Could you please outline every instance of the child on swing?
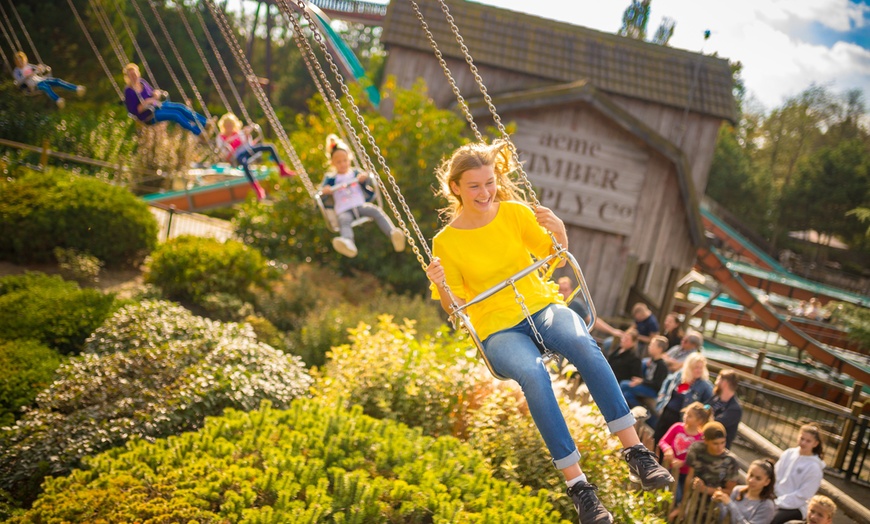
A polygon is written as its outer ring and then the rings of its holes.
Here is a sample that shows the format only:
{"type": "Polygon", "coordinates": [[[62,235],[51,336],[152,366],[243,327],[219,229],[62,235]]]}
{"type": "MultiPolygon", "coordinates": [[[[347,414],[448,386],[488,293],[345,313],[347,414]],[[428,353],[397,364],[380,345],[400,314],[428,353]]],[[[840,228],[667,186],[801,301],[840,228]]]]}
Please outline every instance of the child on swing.
{"type": "Polygon", "coordinates": [[[243,127],[239,119],[232,113],[228,113],[219,118],[218,125],[220,133],[217,138],[218,149],[224,154],[226,160],[242,167],[246,177],[254,189],[259,201],[266,197],[265,191],[252,174],[249,165],[251,158],[258,153],[269,153],[278,166],[280,177],[291,177],[294,173],[288,170],[278,154],[274,145],[267,143],[256,144],[251,140],[251,127],[243,127]]]}
{"type": "Polygon", "coordinates": [[[371,182],[367,173],[351,167],[352,155],[347,145],[335,135],[329,135],[326,140],[326,151],[331,167],[321,184],[321,191],[323,195],[332,197],[332,205],[337,216],[339,224],[339,236],[334,238],[332,242],[334,249],[341,254],[351,258],[355,257],[358,252],[354,239],[352,223],[356,218],[367,217],[373,219],[380,229],[389,237],[396,252],[404,251],[405,237],[401,230],[394,226],[383,210],[368,202],[374,195],[374,190],[370,186],[371,182]]]}
{"type": "Polygon", "coordinates": [[[174,122],[199,137],[211,124],[204,116],[195,112],[185,105],[164,100],[165,92],[153,89],[141,76],[139,66],[133,63],[129,63],[124,67],[125,81],[127,86],[124,91],[125,103],[128,113],[147,125],[153,125],[160,122],[169,121],[174,122]]]}
{"type": "Polygon", "coordinates": [[[15,54],[15,62],[16,66],[13,72],[14,82],[19,88],[31,91],[38,90],[44,92],[61,110],[65,105],[65,99],[59,96],[52,88],[57,87],[76,92],[81,97],[85,92],[85,86],[72,84],[61,79],[52,77],[50,73],[51,69],[43,64],[36,65],[28,63],[28,58],[25,53],[20,51],[15,54]]]}
{"type": "MultiPolygon", "coordinates": [[[[451,205],[441,212],[450,222],[434,237],[432,261],[426,270],[435,299],[440,299],[443,308],[451,313],[451,300],[444,283],[460,305],[530,265],[533,256],[539,259],[550,254],[554,248],[548,232],[565,248],[568,242],[565,224],[549,209],[540,205],[533,210],[527,205],[508,176],[516,167],[511,159],[511,145],[503,140],[492,144],[474,143],[459,148],[437,171],[441,192],[451,205]]],[[[466,310],[482,341],[485,355],[496,374],[518,381],[533,419],[551,455],[553,464],[562,472],[581,524],[611,523],[614,519],[596,496],[597,487],[589,482],[579,465],[580,455],[557,402],[549,375],[512,289],[506,289],[466,310]]],[[[666,488],[674,479],[640,442],[634,426],[635,422],[612,371],[597,344],[578,315],[566,306],[556,285],[545,281],[535,272],[515,283],[546,347],[563,356],[580,371],[609,428],[619,439],[633,480],[647,490],[666,488]]]]}

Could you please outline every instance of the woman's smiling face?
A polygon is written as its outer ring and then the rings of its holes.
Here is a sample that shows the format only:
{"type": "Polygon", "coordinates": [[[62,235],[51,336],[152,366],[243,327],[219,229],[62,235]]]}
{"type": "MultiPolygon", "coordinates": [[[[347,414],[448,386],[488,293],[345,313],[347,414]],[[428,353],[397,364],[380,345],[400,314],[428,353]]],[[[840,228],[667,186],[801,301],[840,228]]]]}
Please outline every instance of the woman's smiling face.
{"type": "Polygon", "coordinates": [[[491,210],[497,191],[496,177],[492,165],[486,165],[466,171],[462,174],[458,183],[451,183],[451,190],[460,200],[463,210],[484,214],[491,210]]]}

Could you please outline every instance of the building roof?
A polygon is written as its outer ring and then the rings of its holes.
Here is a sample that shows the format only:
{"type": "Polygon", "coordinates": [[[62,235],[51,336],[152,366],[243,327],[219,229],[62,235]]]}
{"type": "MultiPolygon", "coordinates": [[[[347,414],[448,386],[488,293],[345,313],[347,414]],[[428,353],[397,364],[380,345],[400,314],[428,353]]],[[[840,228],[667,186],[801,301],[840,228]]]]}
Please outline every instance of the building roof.
{"type": "MultiPolygon", "coordinates": [[[[534,109],[577,102],[587,103],[617,125],[626,130],[673,163],[687,216],[690,236],[695,246],[706,246],[706,240],[689,164],[683,152],[667,139],[612,101],[606,95],[586,81],[582,81],[496,95],[491,98],[501,114],[507,114],[514,111],[534,109]]],[[[482,97],[468,101],[470,111],[475,116],[489,115],[489,109],[482,97]]]]}
{"type": "MultiPolygon", "coordinates": [[[[736,121],[736,107],[732,92],[732,77],[728,60],[672,48],[508,10],[460,0],[445,0],[476,65],[482,65],[530,75],[558,83],[586,80],[600,90],[683,109],[688,105],[691,111],[736,121]]],[[[410,2],[391,1],[388,9],[381,40],[385,45],[404,47],[428,52],[432,49],[410,2]]],[[[428,1],[417,2],[441,52],[446,56],[465,59],[438,2],[428,1]]],[[[489,85],[487,90],[496,94],[499,86],[489,85]]]]}

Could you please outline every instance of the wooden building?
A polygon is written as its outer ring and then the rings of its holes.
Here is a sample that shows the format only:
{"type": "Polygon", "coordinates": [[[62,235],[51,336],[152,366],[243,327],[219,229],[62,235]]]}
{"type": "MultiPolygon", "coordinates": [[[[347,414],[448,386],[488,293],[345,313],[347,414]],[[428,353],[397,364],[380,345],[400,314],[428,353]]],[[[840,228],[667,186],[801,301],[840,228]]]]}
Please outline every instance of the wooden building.
{"type": "MultiPolygon", "coordinates": [[[[697,203],[705,188],[720,124],[736,118],[730,67],[727,60],[643,42],[551,20],[459,0],[448,0],[449,8],[503,122],[515,124],[514,141],[542,204],[554,209],[568,226],[570,250],[581,264],[598,311],[604,315],[623,314],[637,300],[645,300],[657,314],[669,310],[676,281],[693,266],[696,250],[705,240],[697,203]]],[[[385,74],[395,77],[399,86],[410,87],[421,77],[438,106],[455,107],[457,101],[409,1],[390,2],[381,39],[388,51],[385,74]]],[[[469,101],[480,127],[492,123],[473,76],[437,2],[417,2],[463,96],[469,101]]]]}

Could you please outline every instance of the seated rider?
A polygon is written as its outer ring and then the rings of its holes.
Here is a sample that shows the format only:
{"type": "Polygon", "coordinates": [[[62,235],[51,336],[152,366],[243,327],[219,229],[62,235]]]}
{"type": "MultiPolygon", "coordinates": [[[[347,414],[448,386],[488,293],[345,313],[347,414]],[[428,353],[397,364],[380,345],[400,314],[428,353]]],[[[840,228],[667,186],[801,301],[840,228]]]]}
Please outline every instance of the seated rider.
{"type": "Polygon", "coordinates": [[[152,125],[160,122],[169,121],[174,122],[199,137],[209,124],[205,116],[197,113],[185,105],[164,100],[165,92],[153,89],[148,82],[141,78],[140,69],[136,64],[130,63],[124,69],[125,79],[127,86],[124,91],[125,103],[128,113],[147,125],[152,125]]]}
{"type": "Polygon", "coordinates": [[[354,241],[353,220],[362,217],[368,217],[374,220],[378,226],[391,240],[394,250],[398,252],[403,251],[405,246],[405,238],[403,232],[395,227],[381,208],[368,202],[374,197],[374,191],[370,186],[369,174],[351,167],[352,156],[347,145],[335,135],[328,135],[326,142],[326,153],[332,168],[327,172],[321,185],[321,193],[329,198],[326,206],[334,208],[339,224],[339,236],[335,237],[332,242],[334,249],[341,254],[351,258],[356,256],[358,251],[354,241]]]}
{"type": "Polygon", "coordinates": [[[227,160],[242,167],[246,177],[255,190],[258,200],[262,200],[266,195],[265,191],[252,174],[249,165],[251,158],[258,153],[268,152],[277,164],[281,177],[291,177],[294,173],[288,170],[280,158],[274,145],[268,143],[256,144],[251,139],[251,126],[243,127],[238,118],[232,113],[227,113],[220,118],[218,125],[220,133],[217,138],[217,147],[227,160]]]}
{"type": "Polygon", "coordinates": [[[28,56],[23,52],[16,52],[15,61],[16,66],[13,72],[14,83],[21,89],[32,92],[36,90],[43,91],[60,108],[65,107],[65,99],[59,96],[52,88],[57,87],[76,92],[80,96],[85,93],[85,86],[72,84],[61,79],[51,77],[51,68],[43,64],[36,65],[28,63],[28,56]]]}

